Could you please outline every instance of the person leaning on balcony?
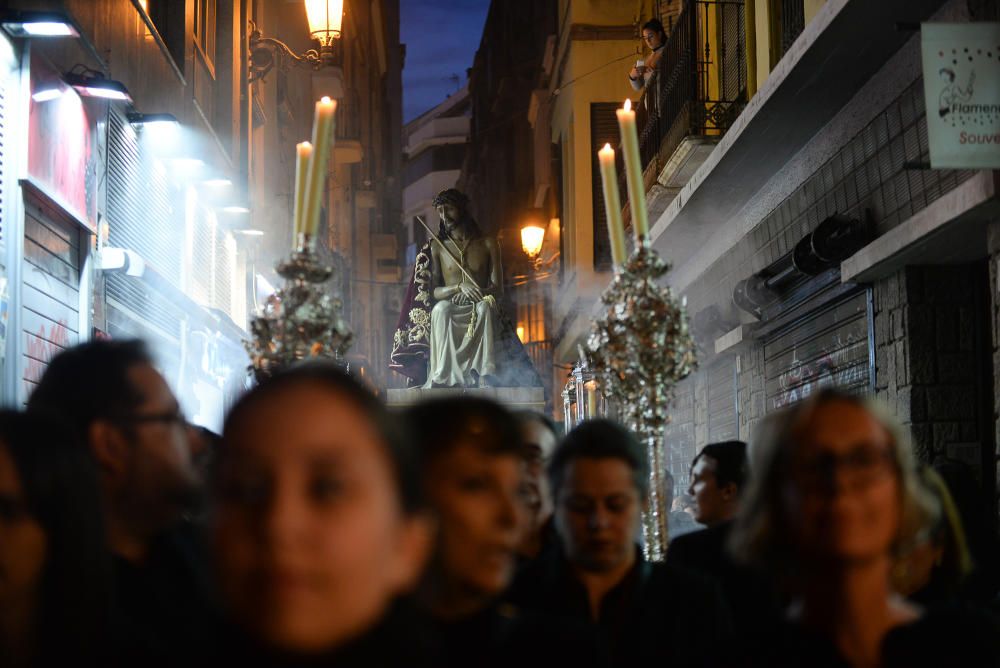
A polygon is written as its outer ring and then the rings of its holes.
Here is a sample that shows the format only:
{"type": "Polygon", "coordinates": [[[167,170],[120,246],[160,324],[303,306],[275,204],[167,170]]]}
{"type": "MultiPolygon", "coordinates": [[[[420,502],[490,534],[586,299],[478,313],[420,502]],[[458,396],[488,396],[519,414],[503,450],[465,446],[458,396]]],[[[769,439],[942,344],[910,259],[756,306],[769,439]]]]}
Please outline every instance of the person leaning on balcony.
{"type": "Polygon", "coordinates": [[[662,24],[658,19],[652,19],[643,24],[641,31],[643,42],[651,49],[651,53],[644,61],[640,61],[629,71],[629,80],[632,87],[638,91],[643,89],[652,77],[667,40],[666,33],[662,24]]]}

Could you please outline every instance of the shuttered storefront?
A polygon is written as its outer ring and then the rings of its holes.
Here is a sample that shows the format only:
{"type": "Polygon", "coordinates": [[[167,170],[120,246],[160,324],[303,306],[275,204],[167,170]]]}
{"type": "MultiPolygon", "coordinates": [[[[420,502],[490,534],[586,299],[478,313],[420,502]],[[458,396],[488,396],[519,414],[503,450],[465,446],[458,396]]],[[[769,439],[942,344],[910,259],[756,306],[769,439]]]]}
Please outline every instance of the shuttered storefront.
{"type": "Polygon", "coordinates": [[[738,411],[736,386],[737,381],[735,355],[724,355],[710,364],[707,369],[707,376],[708,442],[715,442],[738,439],[738,411]]]}
{"type": "Polygon", "coordinates": [[[676,496],[686,490],[689,484],[689,469],[696,452],[695,427],[695,399],[696,377],[692,375],[676,385],[675,402],[669,412],[671,421],[666,430],[667,467],[674,479],[676,496]]]}
{"type": "Polygon", "coordinates": [[[17,73],[17,63],[13,48],[5,36],[0,33],[0,54],[8,53],[7,59],[0,55],[0,371],[3,375],[0,385],[3,389],[0,396],[8,405],[14,398],[5,395],[10,394],[11,380],[20,384],[20,379],[9,379],[7,360],[14,356],[7,351],[15,345],[16,337],[12,337],[8,346],[8,328],[10,324],[9,312],[12,292],[8,277],[8,268],[13,265],[10,258],[7,243],[9,232],[8,221],[12,214],[12,205],[10,193],[12,185],[10,181],[14,137],[11,125],[11,107],[16,95],[17,73]]]}
{"type": "Polygon", "coordinates": [[[23,333],[22,368],[23,393],[20,400],[25,402],[46,368],[49,360],[64,349],[80,341],[80,292],[82,257],[81,240],[81,228],[52,207],[30,195],[25,196],[24,242],[24,260],[22,268],[21,305],[21,325],[23,333]]]}
{"type": "Polygon", "coordinates": [[[764,342],[766,411],[770,412],[801,401],[821,387],[833,386],[854,392],[869,392],[872,386],[873,376],[871,320],[869,290],[861,290],[810,309],[808,304],[799,310],[803,315],[769,335],[764,342]]]}
{"type": "MultiPolygon", "coordinates": [[[[112,112],[109,123],[108,194],[109,247],[132,250],[139,254],[149,267],[173,285],[180,286],[184,223],[183,210],[174,210],[171,189],[163,163],[150,159],[141,152],[136,131],[120,113],[112,112]]],[[[108,334],[113,338],[142,338],[151,344],[162,367],[171,371],[178,369],[184,314],[182,308],[159,292],[150,288],[147,281],[121,273],[108,273],[106,277],[107,321],[108,334]]]]}

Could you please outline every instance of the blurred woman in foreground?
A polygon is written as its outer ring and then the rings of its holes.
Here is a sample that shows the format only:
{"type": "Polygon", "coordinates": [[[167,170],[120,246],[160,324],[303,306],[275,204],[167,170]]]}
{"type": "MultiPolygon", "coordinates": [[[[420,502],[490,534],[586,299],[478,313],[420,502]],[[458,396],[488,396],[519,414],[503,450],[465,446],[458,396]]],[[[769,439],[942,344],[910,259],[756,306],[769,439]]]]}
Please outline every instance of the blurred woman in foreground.
{"type": "Polygon", "coordinates": [[[751,451],[752,480],[734,529],[731,547],[736,555],[773,571],[782,580],[793,603],[786,621],[747,652],[745,666],[811,666],[901,667],[955,665],[998,665],[1000,636],[992,619],[921,609],[892,591],[890,577],[894,562],[935,519],[939,510],[918,481],[913,453],[901,430],[868,401],[836,390],[821,390],[800,404],[770,418],[751,451]]]}

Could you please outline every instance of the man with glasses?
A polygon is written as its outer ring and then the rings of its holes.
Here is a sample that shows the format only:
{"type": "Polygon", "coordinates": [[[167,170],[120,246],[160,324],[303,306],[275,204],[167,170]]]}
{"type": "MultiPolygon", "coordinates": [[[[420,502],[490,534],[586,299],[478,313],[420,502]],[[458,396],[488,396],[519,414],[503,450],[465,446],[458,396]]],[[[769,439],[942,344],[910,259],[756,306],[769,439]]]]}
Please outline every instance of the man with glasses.
{"type": "Polygon", "coordinates": [[[183,522],[184,514],[198,505],[201,490],[191,451],[199,436],[182,415],[178,401],[157,369],[146,346],[141,341],[93,341],[71,348],[53,358],[28,401],[28,411],[67,421],[99,470],[107,542],[114,559],[116,619],[126,658],[161,664],[192,658],[208,629],[207,573],[198,529],[183,522]]]}

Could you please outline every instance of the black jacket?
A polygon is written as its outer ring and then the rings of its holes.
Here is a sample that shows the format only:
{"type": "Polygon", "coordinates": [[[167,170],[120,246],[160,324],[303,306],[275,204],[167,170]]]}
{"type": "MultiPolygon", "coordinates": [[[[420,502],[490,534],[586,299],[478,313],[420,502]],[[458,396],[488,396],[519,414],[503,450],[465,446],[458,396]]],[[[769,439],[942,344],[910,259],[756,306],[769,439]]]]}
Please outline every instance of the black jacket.
{"type": "Polygon", "coordinates": [[[510,600],[525,608],[591,625],[609,648],[613,666],[662,665],[676,667],[717,665],[718,652],[731,633],[731,619],[716,585],[701,575],[667,564],[646,562],[637,548],[638,555],[636,564],[621,582],[604,597],[598,620],[592,620],[587,594],[582,584],[574,577],[570,566],[560,550],[534,563],[519,575],[509,595],[510,600]]]}
{"type": "MultiPolygon", "coordinates": [[[[914,622],[896,627],[887,633],[882,642],[882,668],[938,668],[942,667],[997,668],[1000,664],[1000,627],[995,619],[983,611],[950,609],[930,611],[914,622]]],[[[784,621],[759,634],[744,647],[739,661],[729,664],[737,668],[798,668],[802,666],[813,668],[850,668],[850,664],[828,638],[795,622],[784,621]]]]}
{"type": "Polygon", "coordinates": [[[706,574],[717,582],[732,614],[734,626],[742,636],[753,634],[767,627],[778,620],[781,615],[778,597],[764,574],[735,560],[726,549],[733,523],[727,522],[716,526],[680,536],[670,542],[667,552],[666,563],[706,574]]]}

